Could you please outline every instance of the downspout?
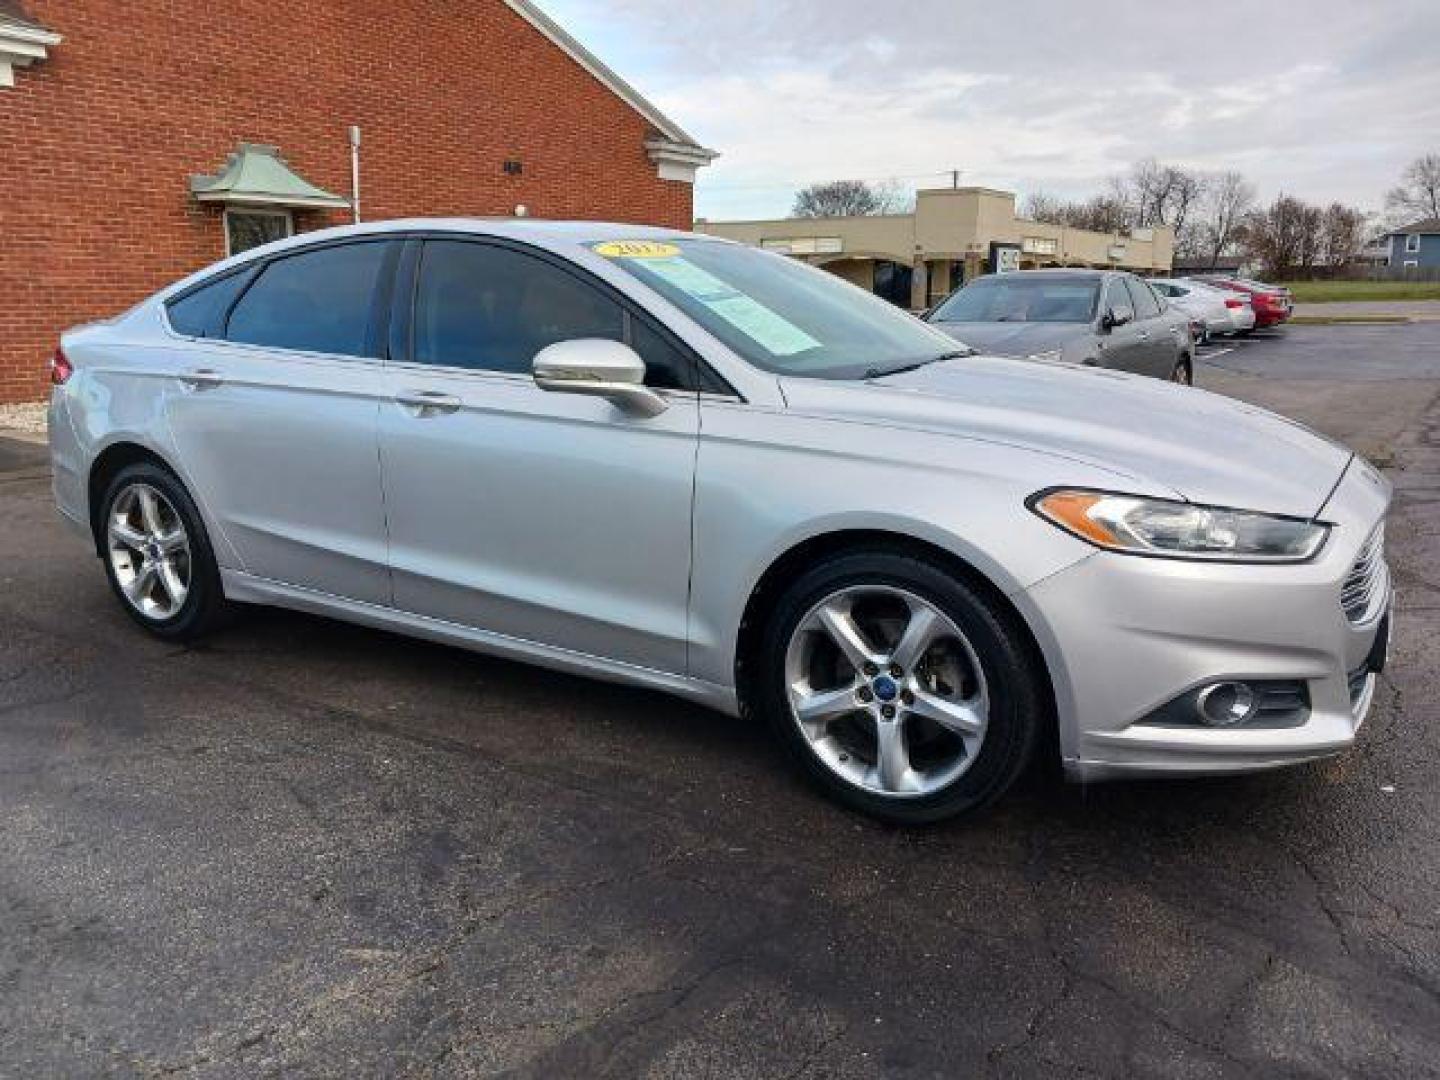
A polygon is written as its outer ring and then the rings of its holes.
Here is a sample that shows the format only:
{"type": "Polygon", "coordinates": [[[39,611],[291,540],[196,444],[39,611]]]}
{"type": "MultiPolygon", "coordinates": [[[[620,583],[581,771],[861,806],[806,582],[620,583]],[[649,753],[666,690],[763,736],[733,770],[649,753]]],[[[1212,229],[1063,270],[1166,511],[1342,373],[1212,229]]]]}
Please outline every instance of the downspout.
{"type": "Polygon", "coordinates": [[[360,128],[352,124],[349,128],[349,139],[351,152],[352,208],[354,223],[358,224],[361,219],[360,194],[360,151],[361,135],[360,128]]]}

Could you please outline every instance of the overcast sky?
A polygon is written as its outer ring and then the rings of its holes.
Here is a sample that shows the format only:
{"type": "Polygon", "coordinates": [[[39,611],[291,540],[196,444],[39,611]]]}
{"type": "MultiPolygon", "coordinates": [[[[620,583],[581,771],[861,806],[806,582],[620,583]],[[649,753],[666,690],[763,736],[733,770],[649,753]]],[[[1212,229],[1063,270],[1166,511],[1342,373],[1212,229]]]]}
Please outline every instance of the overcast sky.
{"type": "Polygon", "coordinates": [[[1407,162],[1425,151],[1440,152],[1440,0],[1153,0],[1131,3],[1096,0],[549,0],[540,5],[697,139],[724,155],[700,176],[695,211],[714,219],[784,216],[797,187],[816,180],[898,178],[908,187],[948,184],[944,170],[963,169],[962,183],[1081,196],[1098,189],[1105,176],[1147,156],[1206,169],[1239,168],[1270,198],[1281,190],[1314,200],[1338,199],[1375,211],[1407,162]]]}

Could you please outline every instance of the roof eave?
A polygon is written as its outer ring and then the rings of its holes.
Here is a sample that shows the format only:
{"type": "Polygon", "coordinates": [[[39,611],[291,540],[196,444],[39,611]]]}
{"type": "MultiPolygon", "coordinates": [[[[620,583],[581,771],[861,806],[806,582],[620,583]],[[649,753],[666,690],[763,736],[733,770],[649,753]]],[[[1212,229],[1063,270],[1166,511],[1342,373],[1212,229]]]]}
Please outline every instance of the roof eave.
{"type": "Polygon", "coordinates": [[[337,196],[306,196],[252,192],[238,192],[230,190],[212,191],[192,191],[194,197],[198,202],[223,204],[234,206],[262,206],[285,207],[296,209],[350,209],[350,201],[337,196]]]}

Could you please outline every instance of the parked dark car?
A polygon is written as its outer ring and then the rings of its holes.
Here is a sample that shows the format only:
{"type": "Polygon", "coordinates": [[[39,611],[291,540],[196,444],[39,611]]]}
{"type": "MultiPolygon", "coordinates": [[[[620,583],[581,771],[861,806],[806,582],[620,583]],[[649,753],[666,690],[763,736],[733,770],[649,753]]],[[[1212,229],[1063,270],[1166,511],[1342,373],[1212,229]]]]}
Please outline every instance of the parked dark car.
{"type": "Polygon", "coordinates": [[[1255,313],[1255,330],[1279,325],[1288,321],[1293,312],[1293,297],[1289,290],[1282,287],[1247,279],[1226,277],[1222,275],[1203,275],[1192,278],[1203,283],[1244,295],[1248,298],[1255,313]]]}
{"type": "Polygon", "coordinates": [[[1065,362],[1123,370],[1189,384],[1193,378],[1194,342],[1188,315],[1167,305],[1143,280],[1130,273],[1084,269],[1017,271],[978,278],[950,296],[927,315],[928,321],[955,338],[984,353],[1021,358],[1065,362]]]}

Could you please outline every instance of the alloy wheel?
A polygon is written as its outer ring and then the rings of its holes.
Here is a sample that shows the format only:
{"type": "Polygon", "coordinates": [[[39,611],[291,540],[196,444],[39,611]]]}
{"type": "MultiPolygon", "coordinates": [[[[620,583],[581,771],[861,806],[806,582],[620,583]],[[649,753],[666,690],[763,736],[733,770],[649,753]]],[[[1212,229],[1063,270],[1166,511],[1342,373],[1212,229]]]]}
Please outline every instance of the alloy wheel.
{"type": "Polygon", "coordinates": [[[192,568],[190,545],[183,521],[171,502],[156,488],[144,483],[134,483],[123,488],[112,502],[106,532],[109,562],[120,590],[132,607],[147,619],[159,622],[172,618],[180,611],[190,591],[192,568]]]}
{"type": "Polygon", "coordinates": [[[929,795],[951,784],[968,770],[978,756],[989,723],[990,701],[986,680],[974,647],[952,619],[922,597],[896,587],[867,585],[844,588],[821,600],[799,621],[788,644],[785,661],[786,689],[791,716],[815,756],[838,777],[870,793],[903,798],[929,795]]]}

